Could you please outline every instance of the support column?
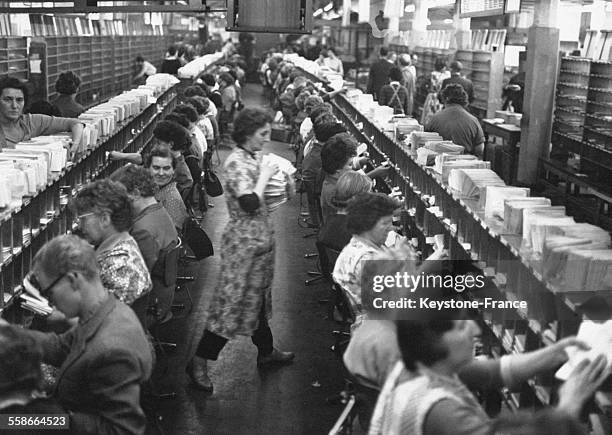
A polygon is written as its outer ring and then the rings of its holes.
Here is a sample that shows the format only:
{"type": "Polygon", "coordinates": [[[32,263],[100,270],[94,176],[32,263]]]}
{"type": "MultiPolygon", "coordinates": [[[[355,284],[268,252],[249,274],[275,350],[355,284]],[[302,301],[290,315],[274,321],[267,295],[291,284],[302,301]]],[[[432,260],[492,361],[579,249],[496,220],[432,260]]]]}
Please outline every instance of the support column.
{"type": "Polygon", "coordinates": [[[393,43],[398,43],[399,35],[399,23],[400,17],[396,16],[389,17],[389,31],[387,35],[386,41],[386,45],[393,43]]]}
{"type": "Polygon", "coordinates": [[[602,0],[595,0],[591,6],[591,16],[589,30],[600,30],[605,28],[606,22],[606,1],[602,0]]]}
{"type": "Polygon", "coordinates": [[[535,10],[534,25],[529,29],[528,38],[526,73],[521,138],[517,178],[518,182],[529,185],[535,184],[537,176],[538,158],[547,157],[549,153],[556,82],[559,58],[559,40],[558,13],[560,0],[540,0],[535,3],[535,10]]]}
{"type": "Polygon", "coordinates": [[[412,23],[412,40],[410,45],[412,49],[416,46],[425,46],[427,37],[428,0],[415,0],[415,6],[414,19],[412,23]]]}
{"type": "MultiPolygon", "coordinates": [[[[460,9],[458,5],[456,8],[455,14],[453,17],[453,23],[454,33],[453,38],[455,45],[457,49],[462,50],[469,49],[471,46],[471,33],[470,29],[471,25],[471,18],[460,18],[460,9]]],[[[451,49],[452,47],[452,41],[451,43],[451,49]]]]}
{"type": "Polygon", "coordinates": [[[342,26],[346,26],[350,25],[351,2],[351,0],[343,0],[343,11],[342,22],[342,26]]]}
{"type": "Polygon", "coordinates": [[[359,15],[358,21],[361,22],[369,22],[370,20],[370,0],[359,0],[358,3],[358,17],[359,15]]]}

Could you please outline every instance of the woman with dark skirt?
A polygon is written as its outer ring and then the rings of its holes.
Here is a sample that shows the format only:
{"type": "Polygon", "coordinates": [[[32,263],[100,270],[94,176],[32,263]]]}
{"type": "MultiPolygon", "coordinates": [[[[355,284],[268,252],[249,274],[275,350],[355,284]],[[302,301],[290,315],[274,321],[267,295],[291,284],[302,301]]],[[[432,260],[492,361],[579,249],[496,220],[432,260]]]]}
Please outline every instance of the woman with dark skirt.
{"type": "Polygon", "coordinates": [[[212,392],[213,386],[207,372],[207,360],[216,360],[227,341],[241,335],[251,336],[258,349],[257,366],[288,363],[294,359],[294,353],[280,351],[273,346],[273,338],[268,322],[272,313],[271,289],[274,269],[274,241],[273,226],[264,199],[264,191],[270,179],[278,170],[277,166],[262,160],[261,150],[270,139],[270,116],[264,111],[252,108],[246,108],[238,114],[232,136],[237,145],[224,163],[225,177],[224,189],[229,213],[229,221],[223,233],[221,244],[221,266],[220,277],[209,309],[206,329],[199,343],[194,357],[187,366],[187,372],[196,388],[212,392]]]}

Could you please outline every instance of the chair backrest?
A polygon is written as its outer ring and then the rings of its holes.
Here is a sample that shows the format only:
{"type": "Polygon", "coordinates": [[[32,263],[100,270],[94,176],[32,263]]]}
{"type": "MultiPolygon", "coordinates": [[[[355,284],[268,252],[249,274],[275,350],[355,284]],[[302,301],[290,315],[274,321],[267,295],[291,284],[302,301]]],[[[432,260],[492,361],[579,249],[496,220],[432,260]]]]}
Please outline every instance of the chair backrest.
{"type": "Polygon", "coordinates": [[[170,247],[163,251],[165,255],[164,264],[164,281],[165,285],[169,287],[176,285],[178,270],[178,264],[179,260],[180,250],[182,243],[181,239],[179,238],[177,243],[174,246],[170,247]]]}
{"type": "Polygon", "coordinates": [[[145,331],[147,331],[149,327],[148,317],[149,299],[151,292],[147,292],[147,293],[141,296],[132,303],[131,307],[134,312],[139,320],[145,331]]]}
{"type": "Polygon", "coordinates": [[[339,284],[334,282],[332,288],[333,293],[334,297],[334,304],[338,310],[342,317],[344,321],[351,323],[355,321],[358,311],[352,298],[339,284]]]}
{"type": "MultiPolygon", "coordinates": [[[[359,376],[351,376],[351,380],[353,384],[357,407],[356,412],[358,416],[360,425],[366,432],[369,428],[372,415],[375,408],[380,391],[380,388],[373,388],[367,385],[366,386],[359,376]]],[[[365,380],[366,384],[370,384],[370,381],[365,380]]]]}
{"type": "Polygon", "coordinates": [[[349,396],[345,406],[341,414],[330,431],[328,435],[339,435],[347,433],[352,433],[352,428],[353,422],[356,416],[356,407],[357,403],[355,395],[351,394],[349,396]]]}
{"type": "Polygon", "coordinates": [[[178,265],[180,249],[182,242],[180,238],[176,242],[171,244],[167,247],[160,251],[160,254],[157,261],[154,266],[151,273],[162,280],[163,286],[170,287],[176,285],[176,279],[178,272],[178,265]]]}
{"type": "Polygon", "coordinates": [[[332,274],[336,260],[341,252],[331,247],[320,241],[317,241],[316,243],[321,271],[325,278],[330,282],[332,282],[332,274]]]}

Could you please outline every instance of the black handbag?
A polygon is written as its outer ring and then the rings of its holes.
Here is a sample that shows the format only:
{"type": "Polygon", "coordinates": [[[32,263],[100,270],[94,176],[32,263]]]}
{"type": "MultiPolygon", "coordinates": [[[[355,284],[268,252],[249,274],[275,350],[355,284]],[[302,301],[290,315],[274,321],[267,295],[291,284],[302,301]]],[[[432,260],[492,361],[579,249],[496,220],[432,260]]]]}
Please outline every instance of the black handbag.
{"type": "Polygon", "coordinates": [[[206,233],[201,227],[197,220],[190,216],[185,223],[183,234],[186,243],[192,250],[196,259],[201,260],[214,255],[214,248],[212,242],[206,233]]]}
{"type": "Polygon", "coordinates": [[[210,169],[205,169],[204,174],[202,180],[202,184],[205,189],[207,194],[212,197],[216,197],[222,195],[224,192],[223,187],[219,179],[214,172],[210,169]]]}

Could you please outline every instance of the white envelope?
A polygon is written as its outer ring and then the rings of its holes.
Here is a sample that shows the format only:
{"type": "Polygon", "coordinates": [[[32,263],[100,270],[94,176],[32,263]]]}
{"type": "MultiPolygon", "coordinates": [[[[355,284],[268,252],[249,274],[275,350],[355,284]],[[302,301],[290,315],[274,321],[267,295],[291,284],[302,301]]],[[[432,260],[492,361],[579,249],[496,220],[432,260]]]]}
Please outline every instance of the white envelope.
{"type": "Polygon", "coordinates": [[[591,348],[588,352],[574,347],[570,347],[566,348],[569,359],[554,375],[561,380],[567,380],[577,365],[586,358],[592,360],[601,354],[606,356],[608,363],[608,372],[612,365],[612,319],[602,323],[591,321],[583,321],[580,326],[578,331],[577,338],[588,344],[591,348]]]}

